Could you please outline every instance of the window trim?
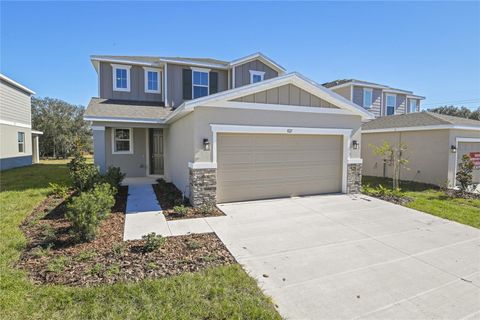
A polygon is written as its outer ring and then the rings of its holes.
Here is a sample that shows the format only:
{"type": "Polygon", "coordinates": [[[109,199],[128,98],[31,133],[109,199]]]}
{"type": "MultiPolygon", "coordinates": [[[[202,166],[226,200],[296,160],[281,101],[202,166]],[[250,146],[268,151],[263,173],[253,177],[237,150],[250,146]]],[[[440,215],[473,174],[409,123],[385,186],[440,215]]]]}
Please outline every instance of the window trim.
{"type": "MultiPolygon", "coordinates": [[[[119,127],[113,127],[115,128],[111,128],[112,134],[111,133],[112,137],[112,154],[133,154],[134,152],[134,145],[133,140],[134,142],[133,135],[133,128],[119,127]],[[117,129],[128,129],[129,131],[129,137],[128,141],[130,142],[130,146],[129,151],[115,151],[116,134],[115,136],[115,134],[117,129]]],[[[121,141],[125,141],[127,140],[123,140],[121,141]]]]}
{"type": "Polygon", "coordinates": [[[26,153],[25,146],[25,132],[21,131],[17,131],[17,143],[18,153],[26,153]],[[20,142],[19,137],[20,133],[22,135],[23,141],[20,142]],[[22,151],[20,151],[20,145],[22,145],[22,151]]]}
{"type": "Polygon", "coordinates": [[[265,80],[264,79],[265,72],[261,71],[253,70],[249,70],[250,76],[250,84],[251,84],[255,83],[253,81],[253,77],[256,75],[260,76],[261,78],[260,82],[265,80]]]}
{"type": "MultiPolygon", "coordinates": [[[[210,95],[210,73],[211,69],[199,68],[191,67],[192,73],[192,100],[195,99],[200,98],[202,97],[198,97],[196,98],[194,94],[194,88],[195,86],[200,87],[206,87],[207,89],[207,96],[210,95]],[[197,72],[206,73],[207,75],[207,85],[196,85],[194,82],[194,73],[197,72]]],[[[205,96],[201,96],[204,97],[206,97],[205,96]]]]}
{"type": "Polygon", "coordinates": [[[111,64],[112,68],[112,77],[113,87],[113,91],[130,92],[130,72],[131,66],[127,65],[111,64]],[[124,69],[126,70],[127,86],[126,88],[118,88],[117,86],[116,77],[116,73],[118,69],[124,69]]]}
{"type": "Polygon", "coordinates": [[[160,94],[161,92],[161,86],[162,80],[161,75],[162,77],[162,71],[159,69],[144,67],[144,89],[145,93],[153,93],[160,94]],[[153,72],[157,73],[157,79],[158,79],[157,83],[158,85],[157,90],[149,90],[148,87],[148,72],[153,72]]]}
{"type": "Polygon", "coordinates": [[[417,112],[417,100],[415,99],[409,99],[408,104],[407,113],[413,113],[417,112]],[[416,103],[415,104],[415,108],[414,111],[412,111],[411,106],[412,102],[416,103]]]}
{"type": "Polygon", "coordinates": [[[396,113],[396,99],[397,95],[395,94],[387,94],[389,93],[385,94],[385,115],[388,116],[388,98],[390,96],[394,98],[393,112],[394,113],[390,115],[395,115],[396,113]]]}
{"type": "Polygon", "coordinates": [[[364,108],[367,109],[371,109],[373,105],[373,89],[369,88],[363,88],[363,103],[362,103],[364,108]],[[370,102],[369,106],[366,106],[365,103],[365,92],[370,92],[370,102]]]}

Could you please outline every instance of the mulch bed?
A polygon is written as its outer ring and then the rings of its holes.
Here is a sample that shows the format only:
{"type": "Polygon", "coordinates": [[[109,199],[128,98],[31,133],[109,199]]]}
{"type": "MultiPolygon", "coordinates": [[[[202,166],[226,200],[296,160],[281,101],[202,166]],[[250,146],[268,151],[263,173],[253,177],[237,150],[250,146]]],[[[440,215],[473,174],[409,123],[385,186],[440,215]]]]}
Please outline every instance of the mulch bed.
{"type": "Polygon", "coordinates": [[[211,210],[206,214],[202,212],[198,209],[191,206],[188,198],[183,198],[180,190],[178,190],[174,184],[165,182],[165,181],[160,179],[157,184],[153,185],[157,198],[163,211],[162,212],[167,220],[190,219],[195,218],[219,216],[224,216],[225,214],[214,205],[211,206],[211,210]],[[187,208],[187,212],[183,214],[176,213],[173,208],[179,205],[183,205],[187,208]]]}
{"type": "Polygon", "coordinates": [[[180,274],[186,272],[195,272],[209,267],[236,263],[233,257],[215,234],[204,234],[173,237],[168,237],[162,247],[152,252],[144,252],[145,240],[123,241],[124,214],[128,192],[127,187],[122,187],[117,195],[116,202],[111,214],[102,222],[98,237],[93,241],[84,243],[78,242],[72,234],[70,224],[64,215],[66,208],[65,200],[51,195],[41,203],[24,222],[21,226],[27,240],[27,245],[18,263],[18,267],[27,271],[34,282],[46,284],[61,284],[73,286],[88,286],[102,284],[109,284],[121,281],[137,281],[148,278],[156,278],[180,274]]]}
{"type": "Polygon", "coordinates": [[[448,197],[454,198],[473,199],[480,199],[480,193],[466,192],[459,190],[451,189],[447,189],[446,188],[445,193],[448,197]]]}

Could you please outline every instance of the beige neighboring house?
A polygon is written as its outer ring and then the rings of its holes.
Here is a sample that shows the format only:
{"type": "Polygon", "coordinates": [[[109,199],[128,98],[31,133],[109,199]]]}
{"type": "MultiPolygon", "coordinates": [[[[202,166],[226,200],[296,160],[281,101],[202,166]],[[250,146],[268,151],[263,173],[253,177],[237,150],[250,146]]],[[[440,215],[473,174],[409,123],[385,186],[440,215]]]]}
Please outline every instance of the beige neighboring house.
{"type": "Polygon", "coordinates": [[[385,116],[411,113],[420,111],[420,103],[425,97],[417,95],[411,91],[389,87],[390,86],[354,79],[342,79],[324,83],[323,86],[330,89],[374,114],[376,118],[385,116]]]}
{"type": "Polygon", "coordinates": [[[277,63],[260,52],[231,61],[202,58],[118,56],[92,56],[91,60],[98,76],[99,97],[92,98],[83,118],[92,123],[94,142],[94,162],[103,172],[110,166],[117,166],[130,177],[149,177],[162,178],[173,183],[197,206],[207,202],[225,202],[341,192],[345,193],[356,192],[361,184],[360,133],[361,123],[375,118],[370,112],[298,73],[288,73],[277,63]]]}
{"type": "Polygon", "coordinates": [[[384,163],[381,157],[373,154],[371,145],[379,146],[385,141],[398,146],[401,142],[408,147],[402,156],[409,161],[407,168],[401,170],[401,180],[423,182],[445,187],[448,181],[449,187],[454,187],[456,183],[456,172],[458,164],[463,155],[467,154],[474,159],[475,167],[473,175],[474,183],[480,183],[480,121],[427,112],[416,113],[378,118],[362,125],[362,145],[363,174],[369,176],[392,177],[392,167],[384,163]]]}
{"type": "Polygon", "coordinates": [[[0,74],[0,170],[4,170],[23,166],[27,166],[39,162],[39,136],[43,132],[33,130],[31,124],[31,96],[36,93],[2,74],[0,74]]]}

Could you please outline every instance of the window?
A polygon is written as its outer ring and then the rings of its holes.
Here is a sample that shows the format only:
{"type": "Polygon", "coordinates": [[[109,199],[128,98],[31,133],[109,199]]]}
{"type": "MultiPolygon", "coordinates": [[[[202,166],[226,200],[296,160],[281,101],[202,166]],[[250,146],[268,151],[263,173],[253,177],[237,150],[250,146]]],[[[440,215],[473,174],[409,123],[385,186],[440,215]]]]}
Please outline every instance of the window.
{"type": "Polygon", "coordinates": [[[133,154],[133,149],[132,128],[112,128],[112,153],[117,154],[133,154]]]}
{"type": "Polygon", "coordinates": [[[388,94],[386,96],[386,114],[389,115],[394,115],[395,113],[396,99],[396,95],[392,95],[388,94]]]}
{"type": "Polygon", "coordinates": [[[363,107],[367,109],[370,109],[372,105],[372,98],[373,100],[372,93],[372,89],[364,88],[363,91],[363,107]]]}
{"type": "Polygon", "coordinates": [[[202,69],[193,69],[192,74],[192,93],[193,99],[199,98],[205,96],[209,95],[209,71],[202,69]]]}
{"type": "Polygon", "coordinates": [[[265,72],[257,71],[253,70],[249,70],[250,74],[250,82],[251,84],[259,82],[264,80],[264,76],[265,72]]]}
{"type": "Polygon", "coordinates": [[[160,93],[160,73],[158,70],[147,68],[145,68],[145,92],[150,93],[160,93]]]}
{"type": "Polygon", "coordinates": [[[113,86],[113,90],[116,91],[130,91],[130,66],[120,65],[116,65],[112,64],[113,86]]]}
{"type": "Polygon", "coordinates": [[[25,152],[25,133],[23,132],[18,132],[17,138],[18,146],[18,152],[23,153],[25,152]]]}
{"type": "Polygon", "coordinates": [[[409,108],[408,112],[411,113],[416,112],[417,110],[417,101],[413,99],[410,99],[409,102],[409,108]]]}

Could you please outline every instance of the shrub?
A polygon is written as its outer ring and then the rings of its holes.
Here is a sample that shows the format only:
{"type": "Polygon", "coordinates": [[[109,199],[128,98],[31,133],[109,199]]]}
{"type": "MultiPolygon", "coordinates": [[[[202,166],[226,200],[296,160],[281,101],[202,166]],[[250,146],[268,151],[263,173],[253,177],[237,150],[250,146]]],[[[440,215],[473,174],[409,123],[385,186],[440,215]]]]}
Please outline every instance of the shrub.
{"type": "Polygon", "coordinates": [[[107,276],[111,276],[119,274],[121,270],[120,269],[120,265],[117,263],[115,263],[107,267],[106,272],[106,274],[107,276]]]}
{"type": "Polygon", "coordinates": [[[50,195],[53,195],[59,198],[66,198],[68,195],[68,187],[63,185],[61,185],[54,183],[49,183],[49,186],[51,189],[50,195]]]}
{"type": "Polygon", "coordinates": [[[97,252],[96,254],[95,250],[89,249],[91,250],[87,250],[83,251],[76,256],[75,259],[76,260],[81,262],[85,262],[91,260],[97,256],[97,252]]]}
{"type": "Polygon", "coordinates": [[[199,241],[195,240],[191,240],[187,242],[187,248],[190,250],[196,250],[202,247],[202,245],[199,241]]]}
{"type": "Polygon", "coordinates": [[[91,267],[86,273],[93,276],[94,275],[99,275],[101,272],[103,268],[103,265],[99,263],[97,263],[91,267]]]}
{"type": "Polygon", "coordinates": [[[47,271],[55,273],[59,273],[63,271],[70,262],[70,260],[68,257],[64,256],[60,256],[55,258],[47,264],[47,271]]]}
{"type": "Polygon", "coordinates": [[[183,205],[177,205],[173,207],[173,209],[174,213],[179,215],[182,216],[186,215],[188,212],[189,208],[183,205]]]}
{"type": "Polygon", "coordinates": [[[463,155],[456,174],[456,178],[460,185],[461,192],[462,191],[468,191],[468,189],[473,183],[472,173],[474,168],[474,164],[470,157],[467,155],[463,155]]]}
{"type": "Polygon", "coordinates": [[[90,164],[86,164],[86,158],[82,155],[80,151],[76,150],[73,158],[68,165],[69,169],[69,173],[72,179],[73,185],[75,189],[81,192],[86,191],[92,189],[95,184],[99,181],[99,173],[98,168],[90,164]]]}
{"type": "Polygon", "coordinates": [[[215,205],[212,203],[205,203],[203,204],[197,208],[197,210],[200,214],[204,215],[208,215],[212,213],[215,209],[215,205]]]}
{"type": "Polygon", "coordinates": [[[119,257],[123,256],[126,250],[126,246],[125,243],[121,242],[117,243],[115,243],[112,247],[112,252],[114,256],[119,257]]]}
{"type": "Polygon", "coordinates": [[[54,228],[51,225],[47,224],[42,224],[41,227],[41,235],[43,239],[43,242],[48,243],[49,243],[55,240],[56,238],[56,232],[54,228]]]}
{"type": "Polygon", "coordinates": [[[81,193],[80,195],[72,199],[71,203],[67,207],[67,211],[66,216],[71,223],[73,231],[81,240],[90,241],[96,237],[99,226],[102,220],[106,218],[110,212],[111,207],[114,205],[114,190],[108,183],[104,183],[95,186],[91,191],[81,193]]]}
{"type": "Polygon", "coordinates": [[[145,240],[144,249],[145,252],[151,252],[156,250],[162,246],[163,246],[165,242],[165,238],[163,236],[159,235],[158,235],[154,232],[153,232],[146,235],[142,236],[142,239],[145,240]]]}
{"type": "Polygon", "coordinates": [[[101,180],[102,182],[109,183],[110,185],[118,190],[120,187],[122,182],[125,177],[125,174],[121,172],[120,168],[119,167],[115,167],[109,166],[105,174],[101,176],[101,180]]]}

